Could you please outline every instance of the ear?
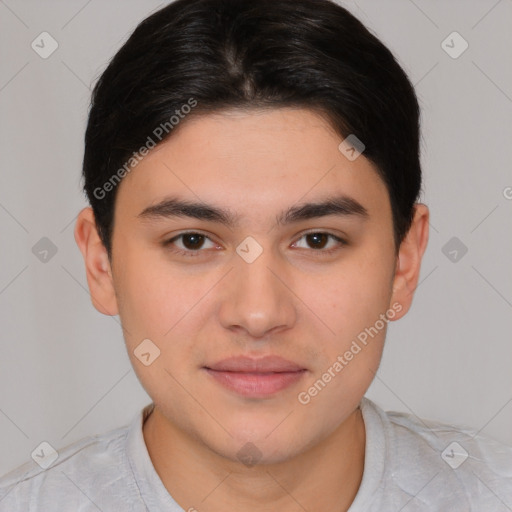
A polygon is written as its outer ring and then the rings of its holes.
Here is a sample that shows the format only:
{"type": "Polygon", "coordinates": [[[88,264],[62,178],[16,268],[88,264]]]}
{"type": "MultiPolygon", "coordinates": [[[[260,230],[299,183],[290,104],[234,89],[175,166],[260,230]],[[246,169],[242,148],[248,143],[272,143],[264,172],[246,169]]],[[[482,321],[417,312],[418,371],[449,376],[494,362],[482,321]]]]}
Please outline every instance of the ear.
{"type": "Polygon", "coordinates": [[[98,234],[94,214],[92,208],[88,207],[82,210],[79,214],[76,222],[74,234],[76,242],[83,256],[86,269],[86,273],[93,306],[101,313],[111,316],[118,314],[118,308],[112,276],[111,268],[107,252],[98,234]]]}
{"type": "Polygon", "coordinates": [[[427,246],[429,234],[429,211],[427,206],[418,202],[414,207],[415,212],[411,226],[400,246],[393,283],[393,290],[391,304],[398,303],[402,305],[402,309],[391,320],[396,320],[404,316],[410,308],[419,277],[422,258],[427,246]]]}

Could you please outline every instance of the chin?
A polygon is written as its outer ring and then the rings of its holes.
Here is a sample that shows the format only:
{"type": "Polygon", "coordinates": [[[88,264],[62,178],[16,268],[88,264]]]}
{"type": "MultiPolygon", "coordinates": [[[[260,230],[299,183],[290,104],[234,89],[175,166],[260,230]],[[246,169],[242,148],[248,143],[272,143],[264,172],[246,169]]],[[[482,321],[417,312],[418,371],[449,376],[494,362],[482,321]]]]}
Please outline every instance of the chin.
{"type": "Polygon", "coordinates": [[[281,464],[288,461],[300,453],[300,449],[292,446],[283,447],[283,442],[274,443],[270,442],[262,443],[246,441],[246,442],[226,447],[217,453],[235,463],[251,468],[257,466],[281,464]]]}
{"type": "Polygon", "coordinates": [[[238,431],[232,430],[233,437],[225,438],[221,446],[219,446],[219,454],[237,463],[241,463],[249,467],[256,465],[263,465],[284,463],[305,451],[309,445],[313,443],[313,440],[309,440],[303,431],[298,435],[285,429],[279,430],[280,426],[276,429],[277,422],[271,428],[267,425],[259,431],[252,429],[250,433],[245,430],[238,431]]]}

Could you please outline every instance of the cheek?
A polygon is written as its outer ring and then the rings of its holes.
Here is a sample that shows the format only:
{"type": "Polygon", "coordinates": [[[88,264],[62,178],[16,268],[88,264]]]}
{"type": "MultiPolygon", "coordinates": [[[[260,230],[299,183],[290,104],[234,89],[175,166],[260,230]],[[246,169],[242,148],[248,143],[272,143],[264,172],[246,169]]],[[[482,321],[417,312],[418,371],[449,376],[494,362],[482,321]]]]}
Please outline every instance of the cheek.
{"type": "Polygon", "coordinates": [[[163,268],[132,249],[125,252],[126,256],[119,260],[115,273],[116,287],[116,293],[118,297],[119,312],[125,333],[125,339],[129,348],[133,348],[145,338],[155,340],[159,345],[165,334],[175,322],[175,316],[179,313],[176,302],[178,296],[183,303],[184,298],[182,293],[176,293],[176,289],[184,288],[168,274],[168,269],[163,268]]]}
{"type": "Polygon", "coordinates": [[[324,321],[334,332],[332,338],[338,339],[338,344],[343,340],[345,342],[354,337],[365,328],[373,325],[380,315],[388,309],[392,291],[392,277],[391,264],[385,265],[381,262],[354,258],[353,262],[346,262],[330,274],[329,278],[325,279],[320,292],[310,289],[308,293],[315,311],[318,311],[324,321]]]}
{"type": "MultiPolygon", "coordinates": [[[[170,392],[178,395],[181,389],[174,379],[183,380],[182,374],[197,355],[193,353],[193,333],[189,330],[197,325],[196,318],[198,310],[197,304],[211,285],[204,279],[194,279],[178,270],[170,271],[171,266],[155,262],[149,264],[150,259],[133,253],[118,266],[120,280],[116,288],[121,299],[119,311],[128,355],[140,382],[148,394],[154,399],[164,401],[170,392]],[[144,360],[143,354],[151,354],[144,360]]],[[[186,393],[181,399],[186,402],[186,393]]]]}
{"type": "Polygon", "coordinates": [[[116,269],[116,290],[121,299],[120,309],[124,316],[128,327],[132,326],[151,330],[151,334],[161,336],[172,324],[173,316],[177,314],[176,308],[177,304],[184,305],[187,296],[195,293],[185,286],[184,277],[178,272],[170,273],[171,266],[154,257],[149,251],[139,251],[134,247],[128,247],[123,257],[119,259],[116,269]]]}
{"type": "Polygon", "coordinates": [[[358,251],[357,257],[347,259],[324,285],[322,293],[317,295],[315,308],[323,313],[323,320],[335,332],[323,339],[324,364],[322,368],[316,368],[314,374],[308,383],[304,400],[310,400],[321,414],[335,422],[339,414],[331,410],[333,401],[341,400],[345,402],[364,394],[374,378],[381,359],[388,322],[385,318],[391,309],[390,302],[392,291],[392,255],[386,258],[378,256],[377,247],[373,252],[370,248],[363,253],[358,251]]]}
{"type": "MultiPolygon", "coordinates": [[[[323,428],[336,425],[343,420],[344,414],[356,407],[358,400],[364,395],[374,378],[380,364],[388,322],[380,316],[391,309],[373,297],[356,297],[357,304],[345,303],[344,313],[336,318],[328,319],[334,327],[336,335],[325,337],[322,341],[322,362],[314,368],[312,374],[301,389],[301,394],[297,398],[309,413],[314,410],[314,418],[322,418],[323,428]],[[333,403],[339,404],[340,408],[332,408],[333,403]],[[359,302],[359,298],[366,303],[359,302]]],[[[344,306],[338,306],[339,310],[344,306]]]]}
{"type": "Polygon", "coordinates": [[[150,339],[160,351],[158,358],[147,369],[142,368],[145,382],[152,380],[155,370],[167,368],[177,376],[182,374],[189,365],[202,358],[201,347],[195,347],[195,340],[204,323],[209,318],[208,311],[211,296],[208,292],[220,278],[212,273],[201,275],[193,275],[178,266],[172,266],[168,263],[157,261],[148,264],[149,258],[137,257],[133,254],[122,263],[122,280],[118,287],[122,305],[119,309],[124,332],[124,336],[128,352],[134,366],[139,367],[141,363],[135,359],[134,352],[144,339],[150,339]]]}

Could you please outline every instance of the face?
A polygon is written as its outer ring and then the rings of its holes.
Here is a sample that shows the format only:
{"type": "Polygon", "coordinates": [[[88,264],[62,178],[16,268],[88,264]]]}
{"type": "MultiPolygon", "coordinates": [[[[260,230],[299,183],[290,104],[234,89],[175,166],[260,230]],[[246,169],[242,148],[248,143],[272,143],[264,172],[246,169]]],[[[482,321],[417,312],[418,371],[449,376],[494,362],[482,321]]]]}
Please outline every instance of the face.
{"type": "Polygon", "coordinates": [[[100,280],[88,276],[96,307],[103,312],[120,315],[128,352],[139,380],[167,422],[223,457],[236,461],[246,452],[269,463],[287,460],[326,439],[352,415],[375,375],[380,361],[388,321],[402,317],[413,298],[407,290],[420,262],[408,269],[409,253],[404,253],[402,269],[395,251],[391,208],[387,190],[372,164],[362,155],[351,162],[338,148],[341,139],[321,117],[308,110],[281,109],[246,113],[236,111],[188,119],[173,136],[148,155],[122,180],[116,198],[112,264],[100,280]],[[175,201],[189,203],[185,210],[175,201]]]}

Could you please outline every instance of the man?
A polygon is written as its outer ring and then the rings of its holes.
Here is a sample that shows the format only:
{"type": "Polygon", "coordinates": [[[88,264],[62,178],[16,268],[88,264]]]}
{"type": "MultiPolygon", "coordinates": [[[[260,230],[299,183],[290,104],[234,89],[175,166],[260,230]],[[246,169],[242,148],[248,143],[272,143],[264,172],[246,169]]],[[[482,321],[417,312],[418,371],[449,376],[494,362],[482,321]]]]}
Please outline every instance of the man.
{"type": "Polygon", "coordinates": [[[464,430],[382,410],[364,396],[379,367],[388,323],[405,316],[411,304],[428,238],[428,207],[418,202],[421,185],[419,154],[419,107],[411,84],[391,53],[346,10],[328,0],[176,0],[142,22],[115,56],[94,89],[86,135],[83,173],[90,206],[79,213],[74,235],[82,253],[93,304],[100,313],[120,316],[127,347],[135,372],[152,401],[128,426],[63,447],[56,462],[45,470],[30,463],[5,477],[0,488],[0,510],[271,511],[505,510],[512,507],[512,450],[464,430]]]}

